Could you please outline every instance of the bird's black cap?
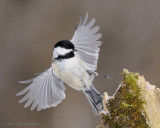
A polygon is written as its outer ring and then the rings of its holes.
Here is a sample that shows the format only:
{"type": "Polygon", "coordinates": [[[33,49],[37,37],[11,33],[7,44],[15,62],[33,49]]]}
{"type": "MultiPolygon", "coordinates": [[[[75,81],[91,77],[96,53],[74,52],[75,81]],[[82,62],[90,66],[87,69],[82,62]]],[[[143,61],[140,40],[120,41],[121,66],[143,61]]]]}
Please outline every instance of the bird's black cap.
{"type": "Polygon", "coordinates": [[[59,47],[61,47],[67,49],[73,49],[74,51],[74,44],[71,42],[67,40],[64,40],[57,42],[54,47],[54,48],[59,47]]]}

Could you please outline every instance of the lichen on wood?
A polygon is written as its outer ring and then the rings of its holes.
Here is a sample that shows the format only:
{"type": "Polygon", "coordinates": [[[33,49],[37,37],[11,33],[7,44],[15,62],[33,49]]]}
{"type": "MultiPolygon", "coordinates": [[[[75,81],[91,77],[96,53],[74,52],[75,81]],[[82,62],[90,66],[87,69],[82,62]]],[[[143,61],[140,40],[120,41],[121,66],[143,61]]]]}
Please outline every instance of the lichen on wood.
{"type": "Polygon", "coordinates": [[[160,128],[160,89],[159,89],[145,81],[144,77],[139,75],[138,73],[134,73],[127,71],[129,70],[124,69],[123,74],[123,80],[122,82],[115,93],[112,97],[109,97],[107,93],[104,93],[104,97],[103,102],[104,111],[101,115],[101,124],[96,128],[160,128]]]}

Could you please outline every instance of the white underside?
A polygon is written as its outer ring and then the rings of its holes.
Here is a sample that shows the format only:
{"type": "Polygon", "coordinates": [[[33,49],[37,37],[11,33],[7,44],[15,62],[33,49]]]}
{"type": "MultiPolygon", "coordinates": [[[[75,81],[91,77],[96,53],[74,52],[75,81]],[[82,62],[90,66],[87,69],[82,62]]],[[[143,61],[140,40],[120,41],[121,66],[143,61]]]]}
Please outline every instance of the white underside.
{"type": "Polygon", "coordinates": [[[86,64],[81,60],[77,53],[75,53],[75,57],[69,59],[65,59],[61,61],[59,61],[55,60],[52,65],[56,78],[57,77],[67,84],[73,88],[77,90],[84,90],[86,85],[87,88],[92,85],[92,80],[93,82],[94,77],[92,74],[91,76],[85,71],[89,69],[88,68],[86,64]]]}

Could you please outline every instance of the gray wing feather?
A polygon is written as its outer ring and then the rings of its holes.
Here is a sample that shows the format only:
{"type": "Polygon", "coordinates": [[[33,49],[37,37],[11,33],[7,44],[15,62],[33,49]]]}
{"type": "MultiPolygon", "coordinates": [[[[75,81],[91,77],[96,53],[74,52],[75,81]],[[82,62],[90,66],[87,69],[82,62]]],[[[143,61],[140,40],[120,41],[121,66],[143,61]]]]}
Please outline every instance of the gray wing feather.
{"type": "Polygon", "coordinates": [[[89,69],[90,70],[95,71],[97,68],[97,63],[99,55],[99,50],[100,52],[99,46],[101,45],[101,41],[97,41],[101,38],[102,35],[100,34],[96,34],[99,30],[99,26],[97,26],[93,27],[94,23],[95,23],[95,19],[93,19],[87,24],[88,17],[88,13],[87,13],[85,18],[83,22],[81,24],[81,19],[79,25],[72,38],[71,41],[75,46],[76,50],[77,50],[81,58],[81,59],[85,61],[89,69]]]}
{"type": "Polygon", "coordinates": [[[65,88],[63,82],[56,77],[55,77],[53,73],[52,68],[49,68],[49,69],[42,73],[38,76],[32,79],[24,81],[20,81],[20,83],[28,83],[32,82],[31,84],[24,89],[15,95],[19,96],[25,94],[25,96],[18,102],[21,103],[27,101],[24,107],[27,107],[31,105],[31,110],[34,110],[37,106],[37,111],[41,111],[39,110],[44,109],[51,107],[54,107],[60,103],[65,97],[65,92],[64,94],[65,88]]]}
{"type": "Polygon", "coordinates": [[[36,78],[31,78],[31,79],[23,81],[17,81],[20,83],[30,83],[36,78]]]}

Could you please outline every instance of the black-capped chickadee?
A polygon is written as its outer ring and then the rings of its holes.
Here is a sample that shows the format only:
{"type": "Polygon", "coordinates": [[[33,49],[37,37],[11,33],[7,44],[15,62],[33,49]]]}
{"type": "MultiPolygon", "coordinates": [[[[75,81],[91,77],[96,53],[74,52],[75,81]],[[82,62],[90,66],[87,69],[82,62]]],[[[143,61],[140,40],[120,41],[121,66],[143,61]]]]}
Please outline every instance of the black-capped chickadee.
{"type": "Polygon", "coordinates": [[[65,97],[65,87],[63,84],[63,82],[67,84],[74,89],[83,92],[87,98],[93,110],[95,115],[99,115],[99,112],[103,110],[102,103],[102,95],[94,88],[93,84],[94,77],[98,75],[95,71],[97,68],[97,63],[100,49],[101,41],[97,41],[101,38],[101,34],[97,34],[98,30],[99,30],[99,26],[93,27],[96,19],[92,19],[87,25],[88,13],[83,22],[80,21],[79,25],[74,34],[71,40],[63,40],[56,43],[53,50],[53,54],[52,63],[49,69],[48,69],[34,78],[24,81],[18,81],[21,83],[32,83],[17,94],[17,96],[27,93],[19,102],[20,103],[27,101],[24,107],[27,107],[32,104],[31,109],[34,110],[37,106],[37,111],[51,107],[57,106],[65,97]]]}

